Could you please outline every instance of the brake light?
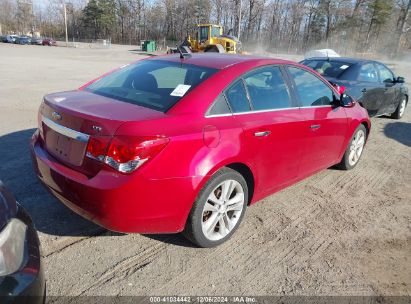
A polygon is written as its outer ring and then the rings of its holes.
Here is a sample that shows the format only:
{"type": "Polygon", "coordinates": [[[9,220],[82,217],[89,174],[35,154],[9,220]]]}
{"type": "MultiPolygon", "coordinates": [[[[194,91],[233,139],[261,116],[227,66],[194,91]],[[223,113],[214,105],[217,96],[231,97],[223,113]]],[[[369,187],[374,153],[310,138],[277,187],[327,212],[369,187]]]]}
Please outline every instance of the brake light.
{"type": "Polygon", "coordinates": [[[108,139],[101,137],[94,137],[90,138],[87,148],[86,156],[100,161],[121,172],[126,173],[132,172],[159,153],[167,144],[170,140],[168,138],[159,136],[147,137],[115,136],[108,145],[108,139]]]}
{"type": "Polygon", "coordinates": [[[87,147],[86,156],[100,161],[104,161],[104,159],[107,149],[111,137],[91,137],[89,140],[87,147]]]}

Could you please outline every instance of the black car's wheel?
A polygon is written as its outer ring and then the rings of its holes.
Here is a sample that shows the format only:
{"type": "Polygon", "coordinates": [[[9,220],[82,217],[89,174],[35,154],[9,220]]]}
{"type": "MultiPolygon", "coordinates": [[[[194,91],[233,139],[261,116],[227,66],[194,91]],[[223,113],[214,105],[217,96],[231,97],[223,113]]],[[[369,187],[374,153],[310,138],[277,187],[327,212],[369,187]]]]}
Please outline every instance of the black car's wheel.
{"type": "Polygon", "coordinates": [[[247,184],[243,176],[236,171],[228,168],[223,168],[212,176],[200,192],[193,206],[188,218],[184,232],[184,236],[197,245],[201,247],[214,247],[228,240],[237,229],[244,215],[248,201],[248,191],[247,184]]]}
{"type": "Polygon", "coordinates": [[[390,116],[395,119],[400,119],[404,115],[407,104],[407,97],[404,95],[401,100],[401,101],[397,107],[396,111],[390,116]]]}
{"type": "Polygon", "coordinates": [[[353,169],[357,165],[360,158],[362,154],[365,144],[367,136],[367,131],[364,125],[360,124],[354,133],[348,145],[341,161],[337,166],[339,168],[344,170],[348,170],[353,169]]]}

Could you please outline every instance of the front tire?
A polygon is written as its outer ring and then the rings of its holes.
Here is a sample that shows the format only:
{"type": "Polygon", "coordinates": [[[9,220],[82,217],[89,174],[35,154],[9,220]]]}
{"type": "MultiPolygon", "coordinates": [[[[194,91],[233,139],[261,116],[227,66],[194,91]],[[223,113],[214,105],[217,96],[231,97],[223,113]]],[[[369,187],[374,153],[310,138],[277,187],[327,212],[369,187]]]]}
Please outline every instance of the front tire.
{"type": "Polygon", "coordinates": [[[185,237],[195,244],[201,247],[214,247],[228,240],[238,228],[244,216],[248,201],[248,189],[247,184],[243,176],[239,173],[229,168],[223,168],[213,175],[200,192],[194,204],[187,220],[186,226],[183,233],[185,237]]]}
{"type": "Polygon", "coordinates": [[[397,107],[396,111],[391,115],[392,118],[397,119],[401,119],[404,114],[407,103],[407,97],[405,96],[403,96],[401,100],[401,101],[397,107]]]}
{"type": "Polygon", "coordinates": [[[350,170],[354,168],[358,163],[363,151],[365,144],[367,136],[367,131],[364,125],[360,124],[355,131],[349,143],[347,148],[341,161],[337,166],[339,168],[343,170],[350,170]]]}

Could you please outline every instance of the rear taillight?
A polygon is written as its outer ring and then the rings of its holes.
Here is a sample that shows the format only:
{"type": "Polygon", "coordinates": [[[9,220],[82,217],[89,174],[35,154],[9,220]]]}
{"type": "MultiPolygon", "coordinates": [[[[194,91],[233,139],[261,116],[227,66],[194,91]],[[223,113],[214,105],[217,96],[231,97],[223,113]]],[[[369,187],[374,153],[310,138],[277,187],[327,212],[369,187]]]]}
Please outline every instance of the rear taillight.
{"type": "Polygon", "coordinates": [[[108,138],[104,137],[91,137],[87,147],[86,156],[100,161],[121,172],[126,173],[132,172],[159,153],[167,144],[170,140],[168,138],[159,136],[151,137],[116,136],[109,142],[108,138]]]}
{"type": "Polygon", "coordinates": [[[87,157],[91,158],[104,162],[104,159],[111,137],[90,137],[87,147],[86,154],[87,157]]]}

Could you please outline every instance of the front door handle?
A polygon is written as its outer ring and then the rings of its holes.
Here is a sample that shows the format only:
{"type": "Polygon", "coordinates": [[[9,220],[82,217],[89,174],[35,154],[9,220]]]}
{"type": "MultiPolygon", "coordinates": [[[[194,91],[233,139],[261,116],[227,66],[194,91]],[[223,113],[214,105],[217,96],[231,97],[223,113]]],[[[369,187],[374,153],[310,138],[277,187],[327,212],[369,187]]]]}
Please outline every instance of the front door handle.
{"type": "Polygon", "coordinates": [[[319,124],[314,124],[309,127],[313,130],[316,130],[320,128],[322,126],[319,124]]]}
{"type": "Polygon", "coordinates": [[[261,132],[256,132],[253,134],[257,137],[263,137],[267,136],[271,134],[271,131],[259,131],[261,132]]]}

